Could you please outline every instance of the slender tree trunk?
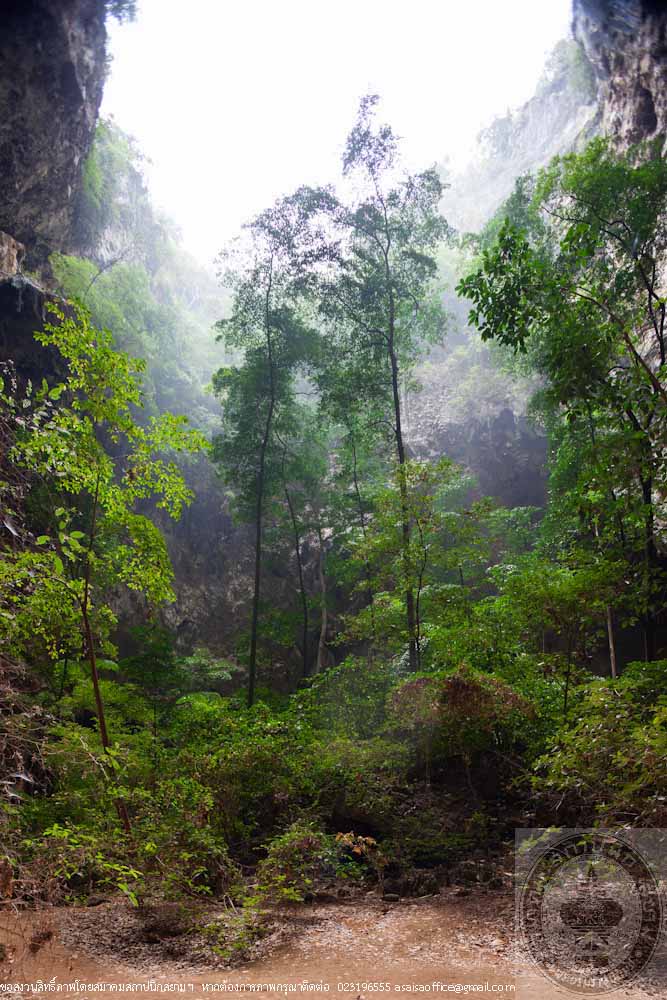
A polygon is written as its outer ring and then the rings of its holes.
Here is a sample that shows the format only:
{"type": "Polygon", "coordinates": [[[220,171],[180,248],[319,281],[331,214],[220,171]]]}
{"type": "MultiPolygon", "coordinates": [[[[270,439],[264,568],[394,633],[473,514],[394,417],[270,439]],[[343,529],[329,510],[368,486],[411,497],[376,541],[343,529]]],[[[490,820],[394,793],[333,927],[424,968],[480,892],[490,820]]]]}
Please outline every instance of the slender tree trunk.
{"type": "Polygon", "coordinates": [[[418,642],[414,591],[410,581],[410,550],[411,532],[406,474],[406,459],[401,417],[399,369],[394,345],[395,335],[395,316],[393,294],[390,293],[390,316],[388,348],[391,366],[395,435],[399,465],[399,486],[401,503],[403,563],[406,580],[405,598],[409,648],[409,662],[411,672],[416,672],[419,668],[420,655],[418,642]]]}
{"type": "Polygon", "coordinates": [[[567,649],[567,658],[563,707],[563,717],[565,721],[567,717],[569,693],[572,665],[572,642],[570,638],[568,638],[567,649]]]}
{"type": "Polygon", "coordinates": [[[101,740],[103,746],[106,751],[110,746],[110,742],[106,722],[104,706],[101,694],[94,642],[89,616],[87,598],[84,597],[82,604],[82,615],[86,640],[86,650],[90,668],[101,740]]]}
{"type": "MultiPolygon", "coordinates": [[[[612,678],[617,678],[617,666],[615,640],[611,605],[607,604],[605,608],[607,630],[610,659],[610,673],[612,678]]],[[[594,448],[596,447],[596,435],[592,409],[590,403],[587,403],[589,427],[591,442],[594,448]]],[[[597,519],[593,521],[593,529],[599,549],[600,547],[600,537],[597,519]]],[[[616,498],[613,489],[610,490],[612,501],[615,502],[616,498]]]]}
{"type": "Polygon", "coordinates": [[[612,611],[610,605],[606,605],[606,617],[610,659],[610,669],[612,678],[617,678],[617,666],[615,640],[613,624],[612,611]]]}
{"type": "MultiPolygon", "coordinates": [[[[265,449],[263,445],[260,456],[260,463],[257,481],[257,490],[255,520],[255,557],[253,595],[251,617],[251,631],[248,674],[247,703],[248,708],[252,707],[254,700],[256,676],[257,638],[261,581],[262,545],[263,493],[264,485],[264,463],[265,449]]],[[[264,436],[267,440],[269,423],[267,419],[267,431],[264,436]]]]}
{"type": "Polygon", "coordinates": [[[303,677],[308,677],[310,668],[308,643],[309,620],[307,595],[305,587],[304,577],[299,535],[297,526],[293,511],[291,511],[294,529],[294,540],[298,571],[300,593],[302,609],[302,647],[303,669],[303,677]]]}
{"type": "Polygon", "coordinates": [[[652,494],[652,479],[641,477],[642,498],[647,511],[645,526],[644,564],[645,568],[645,594],[644,633],[645,661],[649,662],[655,659],[656,646],[655,639],[655,619],[652,607],[652,592],[653,581],[658,560],[654,534],[654,520],[652,494]]]}
{"type": "Polygon", "coordinates": [[[309,671],[308,644],[308,636],[309,622],[307,597],[304,580],[303,566],[301,554],[301,542],[296,515],[287,483],[285,469],[286,445],[283,449],[282,471],[283,487],[293,529],[293,540],[298,572],[299,586],[302,609],[302,676],[307,678],[309,671]]]}
{"type": "Polygon", "coordinates": [[[391,369],[392,392],[394,412],[394,427],[399,466],[399,486],[401,499],[403,564],[406,583],[405,598],[409,651],[410,671],[415,672],[419,669],[420,657],[414,590],[410,581],[410,550],[411,530],[407,486],[405,471],[406,460],[402,426],[402,415],[400,393],[400,376],[395,344],[396,326],[396,311],[390,260],[391,236],[387,222],[386,209],[383,202],[385,217],[386,246],[383,250],[385,275],[388,297],[388,325],[387,346],[391,369]]]}
{"type": "Polygon", "coordinates": [[[415,606],[415,632],[418,655],[420,654],[421,648],[421,598],[424,586],[424,580],[427,564],[427,550],[424,538],[423,529],[418,517],[416,520],[416,525],[419,537],[421,553],[421,558],[417,576],[415,606]]]}
{"type": "Polygon", "coordinates": [[[405,427],[409,438],[410,435],[411,419],[408,390],[405,378],[403,381],[403,397],[402,402],[403,412],[405,416],[405,427]]]}
{"type": "Polygon", "coordinates": [[[260,451],[257,479],[255,519],[255,558],[253,596],[251,618],[251,635],[248,674],[247,705],[249,709],[254,704],[256,677],[257,647],[262,558],[263,516],[266,454],[271,434],[275,402],[275,390],[273,364],[273,349],[271,335],[270,312],[270,300],[272,289],[272,265],[271,265],[265,299],[265,332],[269,370],[269,402],[260,451]]]}
{"type": "MultiPolygon", "coordinates": [[[[607,632],[610,658],[610,673],[612,678],[617,678],[617,666],[615,640],[613,624],[612,608],[610,604],[606,604],[605,608],[607,632]]],[[[599,531],[596,523],[594,525],[594,530],[596,538],[599,543],[599,531]]]]}
{"type": "MultiPolygon", "coordinates": [[[[96,531],[99,497],[100,476],[98,472],[94,496],[85,562],[83,597],[80,603],[86,643],[86,650],[90,669],[101,741],[105,754],[109,752],[110,744],[103,701],[101,691],[96,656],[94,639],[89,615],[90,599],[91,557],[96,531]]],[[[123,799],[119,797],[115,801],[116,810],[127,835],[131,835],[131,826],[126,805],[123,799]]]]}
{"type": "MultiPolygon", "coordinates": [[[[359,485],[358,476],[356,444],[353,435],[351,439],[353,455],[353,482],[357,504],[360,525],[363,539],[366,540],[366,519],[359,485]]],[[[364,556],[364,570],[366,575],[367,585],[367,595],[371,612],[371,627],[372,641],[376,640],[376,628],[375,617],[374,596],[370,564],[366,556],[364,556]]]]}
{"type": "Polygon", "coordinates": [[[326,635],[328,623],[326,580],[324,569],[324,546],[321,527],[318,523],[319,556],[318,561],[318,570],[321,598],[321,622],[317,658],[317,672],[320,673],[324,668],[324,655],[326,647],[326,635]]]}

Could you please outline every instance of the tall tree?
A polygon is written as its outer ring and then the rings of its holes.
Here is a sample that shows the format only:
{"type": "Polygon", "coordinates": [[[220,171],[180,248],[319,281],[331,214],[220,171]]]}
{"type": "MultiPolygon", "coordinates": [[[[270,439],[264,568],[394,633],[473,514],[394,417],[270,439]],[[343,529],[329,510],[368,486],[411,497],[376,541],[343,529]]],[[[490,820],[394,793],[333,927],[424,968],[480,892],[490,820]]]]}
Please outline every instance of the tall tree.
{"type": "Polygon", "coordinates": [[[230,347],[244,350],[241,365],[218,370],[212,383],[224,406],[223,430],[214,443],[214,452],[226,480],[236,494],[237,508],[242,517],[251,518],[254,526],[254,566],[249,648],[247,702],[250,708],[255,699],[265,516],[267,501],[281,489],[282,454],[280,433],[288,433],[294,401],[293,376],[307,354],[308,329],[299,313],[297,292],[285,251],[284,232],[288,224],[279,205],[259,216],[248,226],[249,245],[224,276],[234,291],[231,315],[219,323],[220,335],[230,347]]]}
{"type": "Polygon", "coordinates": [[[401,525],[404,559],[405,601],[410,667],[418,670],[420,656],[415,592],[409,567],[412,526],[406,472],[407,455],[401,387],[425,342],[440,339],[444,329],[444,314],[434,288],[436,249],[449,230],[438,209],[443,187],[435,169],[408,176],[400,171],[397,137],[387,124],[376,125],[373,119],[377,96],[368,96],[361,101],[358,118],[347,140],[343,160],[343,172],[356,196],[345,202],[328,191],[320,192],[320,213],[328,217],[331,249],[328,255],[320,254],[318,283],[319,309],[328,333],[322,353],[320,382],[325,398],[336,395],[331,383],[353,385],[362,404],[381,412],[371,418],[391,435],[396,458],[401,499],[401,525]]]}
{"type": "MultiPolygon", "coordinates": [[[[639,615],[644,629],[646,659],[655,658],[655,615],[665,589],[656,528],[665,488],[664,442],[667,425],[667,342],[664,276],[667,259],[667,164],[652,146],[618,154],[602,139],[593,141],[584,153],[558,158],[542,174],[536,188],[534,205],[544,223],[544,233],[537,236],[507,220],[494,244],[483,252],[480,269],[460,283],[460,291],[473,301],[471,317],[485,339],[494,339],[528,355],[546,381],[542,404],[558,428],[555,441],[561,460],[555,463],[562,473],[570,454],[570,471],[558,502],[577,509],[578,531],[596,551],[606,542],[623,555],[634,578],[639,615]]],[[[613,637],[610,633],[610,654],[613,659],[613,637]]]]}
{"type": "Polygon", "coordinates": [[[282,449],[281,482],[297,570],[299,596],[301,607],[301,633],[302,675],[306,678],[311,671],[312,661],[309,648],[310,612],[309,607],[310,603],[305,580],[305,569],[302,549],[305,539],[317,535],[320,548],[318,562],[322,562],[322,521],[328,493],[327,475],[330,442],[329,428],[320,418],[316,410],[310,405],[296,404],[292,411],[289,437],[277,433],[278,441],[282,449]]]}
{"type": "MultiPolygon", "coordinates": [[[[192,495],[175,463],[160,456],[160,452],[196,452],[206,446],[202,435],[186,427],[187,419],[166,413],[142,426],[134,417],[141,404],[141,375],[144,363],[114,349],[110,332],[94,328],[85,309],[75,309],[66,316],[54,307],[53,319],[35,339],[57,349],[67,376],[61,381],[35,392],[29,384],[20,401],[0,390],[0,410],[12,418],[16,434],[10,458],[45,486],[48,510],[47,527],[37,539],[40,555],[29,548],[14,550],[0,565],[9,613],[1,615],[8,632],[26,630],[47,636],[56,617],[78,622],[91,678],[102,746],[108,754],[112,745],[103,702],[98,665],[99,650],[115,618],[104,593],[111,579],[157,603],[173,599],[171,566],[161,531],[136,507],[150,499],[176,519],[192,495]]],[[[121,799],[117,802],[119,815],[129,833],[129,817],[121,799]]]]}
{"type": "Polygon", "coordinates": [[[239,470],[250,477],[239,492],[252,501],[255,532],[255,566],[250,637],[248,702],[254,700],[260,599],[264,509],[268,494],[275,494],[280,418],[288,421],[292,403],[292,377],[297,368],[309,366],[320,394],[322,406],[336,422],[363,411],[366,423],[392,437],[401,495],[406,618],[410,665],[415,671],[419,664],[419,634],[415,593],[410,570],[411,521],[406,472],[407,456],[402,395],[405,379],[425,342],[441,337],[444,315],[433,285],[437,267],[434,252],[448,229],[437,208],[443,189],[435,169],[408,176],[399,171],[398,141],[389,126],[373,124],[376,96],[361,101],[358,119],[347,140],[342,170],[357,195],[346,202],[330,189],[302,188],[255,219],[248,227],[251,252],[232,278],[235,294],[232,316],[220,326],[228,345],[245,349],[243,368],[220,371],[214,383],[219,394],[226,395],[226,431],[220,441],[219,453],[228,478],[240,483],[239,470]],[[320,332],[316,353],[303,316],[318,317],[320,332]]]}

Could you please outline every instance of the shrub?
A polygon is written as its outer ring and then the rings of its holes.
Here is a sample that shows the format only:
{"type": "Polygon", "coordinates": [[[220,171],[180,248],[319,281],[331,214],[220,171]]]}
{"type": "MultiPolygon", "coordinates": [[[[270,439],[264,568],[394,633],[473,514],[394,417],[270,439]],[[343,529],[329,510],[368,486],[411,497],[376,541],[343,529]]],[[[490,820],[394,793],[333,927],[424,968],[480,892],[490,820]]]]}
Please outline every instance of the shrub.
{"type": "Polygon", "coordinates": [[[90,894],[94,889],[121,891],[134,906],[138,905],[138,893],[143,883],[142,872],[120,860],[118,852],[98,835],[76,826],[63,826],[56,823],[44,830],[41,837],[22,841],[26,859],[22,868],[21,879],[25,895],[45,896],[49,902],[71,901],[79,896],[90,894]]]}
{"type": "Polygon", "coordinates": [[[538,772],[533,784],[537,789],[573,812],[579,822],[595,818],[601,821],[661,824],[667,819],[667,697],[664,683],[667,661],[657,661],[652,663],[631,663],[619,679],[595,680],[584,687],[578,709],[578,714],[571,728],[563,730],[548,753],[538,761],[538,772]]]}
{"type": "Polygon", "coordinates": [[[341,857],[341,848],[335,838],[326,834],[311,822],[297,821],[284,832],[270,842],[266,858],[260,862],[257,872],[259,894],[261,899],[276,901],[302,902],[308,894],[335,880],[341,857]]]}

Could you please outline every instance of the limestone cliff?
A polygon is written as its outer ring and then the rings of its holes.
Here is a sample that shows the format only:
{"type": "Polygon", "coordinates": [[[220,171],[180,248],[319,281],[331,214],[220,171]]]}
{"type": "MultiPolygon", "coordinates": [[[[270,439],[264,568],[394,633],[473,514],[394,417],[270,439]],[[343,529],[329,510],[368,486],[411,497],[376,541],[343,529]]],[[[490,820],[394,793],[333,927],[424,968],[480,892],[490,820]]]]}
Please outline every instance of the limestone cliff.
{"type": "Polygon", "coordinates": [[[450,185],[443,200],[443,209],[448,220],[460,230],[478,231],[511,193],[517,178],[527,173],[534,173],[557,155],[571,151],[596,133],[599,127],[599,119],[595,73],[582,44],[564,38],[553,50],[532,98],[523,105],[496,119],[479,134],[473,162],[463,171],[447,176],[450,185]]]}
{"type": "MultiPolygon", "coordinates": [[[[458,262],[442,261],[449,290],[445,305],[453,317],[445,349],[432,351],[428,363],[416,373],[421,390],[410,395],[409,443],[414,453],[425,458],[447,454],[475,476],[481,492],[493,496],[506,505],[544,505],[546,493],[546,437],[525,415],[530,386],[514,381],[499,371],[487,348],[466,328],[467,306],[451,293],[456,280],[458,262]]],[[[451,185],[442,202],[447,219],[461,231],[482,229],[511,193],[518,176],[536,172],[555,156],[579,147],[599,129],[596,74],[581,44],[565,39],[554,48],[534,95],[525,105],[496,120],[480,134],[474,162],[462,173],[449,178],[451,185]]]]}
{"type": "Polygon", "coordinates": [[[105,4],[98,0],[3,0],[0,45],[0,228],[25,245],[27,268],[41,269],[52,250],[71,249],[73,212],[81,175],[81,167],[90,145],[102,95],[105,72],[105,4]]]}
{"type": "Polygon", "coordinates": [[[661,0],[573,0],[573,22],[575,35],[584,48],[598,79],[602,131],[612,136],[623,146],[667,133],[667,5],[661,0]]]}
{"type": "Polygon", "coordinates": [[[546,458],[547,444],[544,432],[526,417],[526,405],[533,386],[526,380],[516,380],[500,371],[491,358],[487,347],[471,334],[466,341],[433,354],[417,373],[418,391],[408,395],[406,410],[406,430],[411,452],[417,457],[436,460],[445,454],[474,476],[479,494],[492,496],[505,506],[543,506],[546,494],[546,458]]]}

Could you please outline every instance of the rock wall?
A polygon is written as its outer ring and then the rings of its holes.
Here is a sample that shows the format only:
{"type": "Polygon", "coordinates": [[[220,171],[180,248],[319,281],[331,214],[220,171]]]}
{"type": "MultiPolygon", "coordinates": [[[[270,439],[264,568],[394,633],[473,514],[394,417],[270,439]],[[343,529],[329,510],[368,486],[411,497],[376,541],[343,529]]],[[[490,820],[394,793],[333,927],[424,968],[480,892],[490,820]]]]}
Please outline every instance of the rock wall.
{"type": "MultiPolygon", "coordinates": [[[[422,389],[409,395],[408,437],[412,453],[425,458],[446,454],[475,476],[481,493],[491,495],[506,505],[543,506],[546,498],[546,436],[525,414],[532,387],[502,375],[476,336],[467,330],[468,305],[449,294],[445,303],[452,318],[445,351],[434,350],[416,375],[422,389]]],[[[463,172],[447,178],[450,184],[441,206],[448,221],[461,231],[481,229],[510,195],[519,176],[536,172],[555,156],[576,149],[598,132],[600,125],[596,73],[581,43],[563,38],[553,50],[531,101],[499,118],[480,134],[473,163],[463,172]]],[[[454,271],[448,275],[448,286],[453,287],[459,275],[454,271]]]]}
{"type": "Polygon", "coordinates": [[[527,173],[533,173],[546,164],[555,156],[571,151],[592,137],[599,130],[599,116],[594,69],[580,44],[564,39],[554,49],[533,97],[521,107],[497,119],[479,135],[474,160],[463,172],[451,176],[443,169],[450,186],[446,191],[441,205],[448,221],[461,230],[478,231],[511,193],[517,178],[527,173]]]}
{"type": "Polygon", "coordinates": [[[103,91],[106,54],[105,4],[100,0],[3,0],[0,47],[0,228],[26,246],[26,268],[41,270],[52,250],[72,250],[72,215],[81,178],[82,163],[90,146],[103,91]]]}
{"type": "MultiPolygon", "coordinates": [[[[22,264],[25,254],[25,247],[0,230],[0,363],[9,361],[22,381],[29,379],[38,384],[43,377],[50,378],[59,376],[64,371],[61,357],[55,349],[44,347],[35,341],[34,332],[40,329],[48,318],[49,296],[42,287],[22,273],[22,264]]],[[[59,302],[61,308],[65,305],[59,302]]]]}
{"type": "Polygon", "coordinates": [[[575,36],[583,46],[598,78],[602,131],[614,137],[622,147],[647,139],[667,134],[667,5],[661,0],[573,0],[573,25],[575,36]]]}
{"type": "Polygon", "coordinates": [[[506,507],[527,506],[544,507],[547,485],[547,440],[543,432],[531,422],[525,414],[508,407],[463,421],[452,418],[446,392],[417,396],[410,402],[416,414],[410,427],[409,443],[411,454],[418,458],[436,460],[445,454],[475,478],[477,495],[491,496],[506,507]]]}

